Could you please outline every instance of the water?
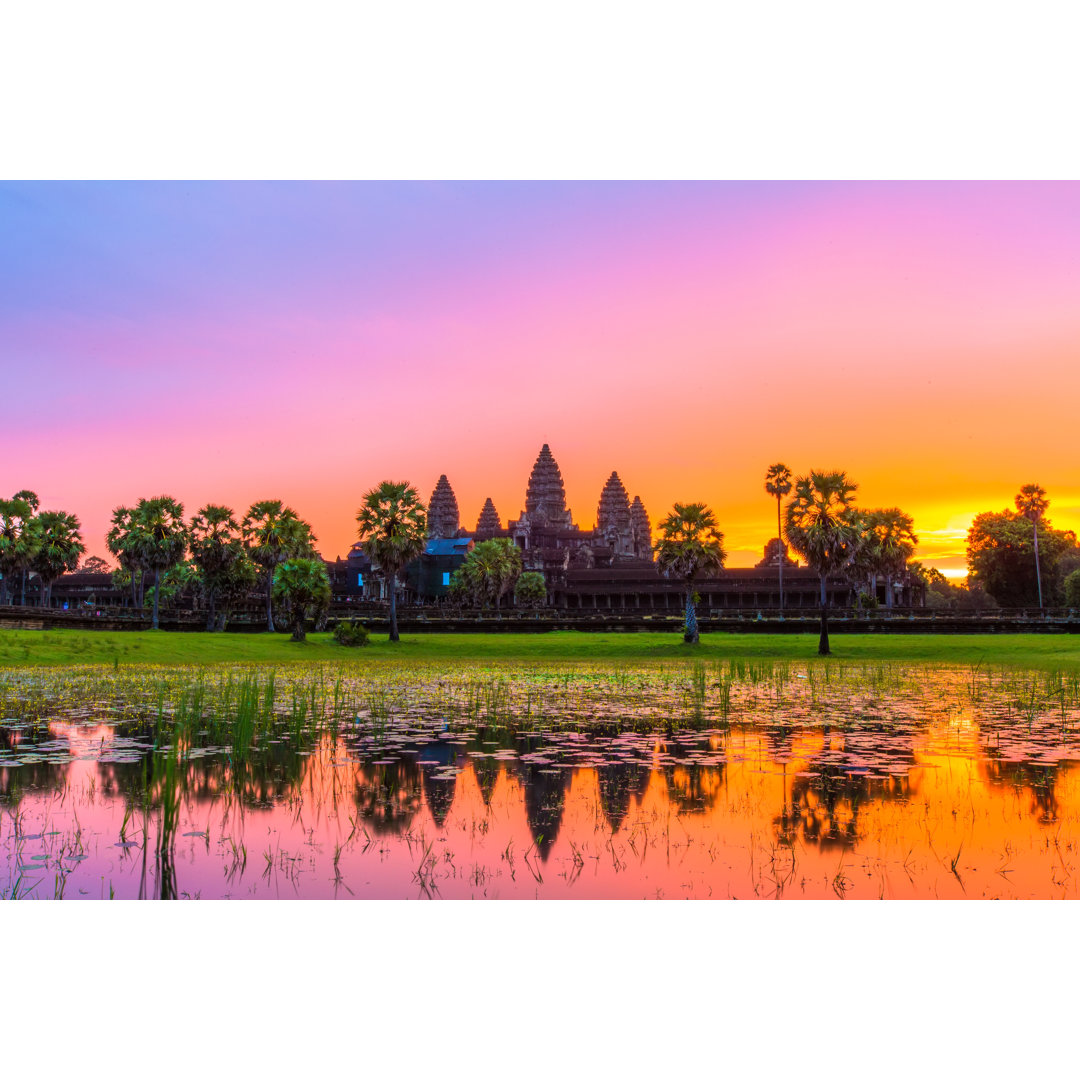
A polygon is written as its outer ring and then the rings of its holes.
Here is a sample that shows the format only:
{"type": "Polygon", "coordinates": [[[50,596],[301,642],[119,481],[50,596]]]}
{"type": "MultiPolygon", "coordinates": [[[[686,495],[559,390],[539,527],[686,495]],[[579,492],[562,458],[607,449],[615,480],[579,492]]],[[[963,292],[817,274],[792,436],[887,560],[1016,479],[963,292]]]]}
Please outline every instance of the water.
{"type": "Polygon", "coordinates": [[[176,705],[179,681],[167,688],[31,678],[8,685],[0,737],[0,894],[39,898],[177,897],[206,898],[916,898],[1077,897],[1080,802],[1080,723],[1075,690],[1044,676],[891,670],[833,672],[779,668],[768,671],[429,672],[337,679],[332,708],[328,677],[301,726],[294,702],[279,696],[246,747],[224,738],[232,728],[176,705]]]}

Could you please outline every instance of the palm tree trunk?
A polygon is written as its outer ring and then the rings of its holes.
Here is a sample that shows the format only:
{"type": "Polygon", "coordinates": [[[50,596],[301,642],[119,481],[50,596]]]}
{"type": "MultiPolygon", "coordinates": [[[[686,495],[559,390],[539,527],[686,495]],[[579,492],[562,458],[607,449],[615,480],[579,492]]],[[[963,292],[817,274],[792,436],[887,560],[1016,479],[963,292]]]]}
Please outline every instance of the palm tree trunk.
{"type": "Polygon", "coordinates": [[[894,605],[893,576],[890,570],[886,576],[886,608],[891,609],[894,605]]]}
{"type": "Polygon", "coordinates": [[[1039,562],[1037,520],[1034,524],[1034,543],[1037,579],[1038,595],[1040,611],[1043,609],[1043,600],[1041,588],[1041,578],[1039,562]]]}
{"type": "Polygon", "coordinates": [[[397,620],[396,601],[396,572],[390,572],[388,580],[390,592],[390,632],[389,641],[398,643],[399,639],[397,620]]]}
{"type": "Polygon", "coordinates": [[[686,591],[685,623],[684,642],[690,644],[699,644],[699,629],[693,597],[693,588],[691,584],[686,591]]]}
{"type": "Polygon", "coordinates": [[[159,596],[160,570],[155,570],[153,607],[152,624],[152,629],[159,629],[159,596]]]}
{"type": "Polygon", "coordinates": [[[21,574],[21,596],[20,605],[24,607],[26,606],[26,586],[28,574],[26,569],[24,568],[21,574]]]}
{"type": "Polygon", "coordinates": [[[267,571],[268,575],[266,597],[267,628],[270,633],[275,632],[275,627],[273,619],[272,606],[273,566],[268,566],[267,571]]]}
{"type": "Polygon", "coordinates": [[[818,654],[824,656],[830,654],[827,614],[826,574],[820,574],[821,600],[820,633],[818,654]]]}
{"type": "Polygon", "coordinates": [[[208,611],[206,628],[208,632],[212,632],[215,627],[215,594],[213,588],[208,591],[208,611]]]}
{"type": "Polygon", "coordinates": [[[781,499],[778,494],[777,499],[778,535],[778,540],[779,546],[778,551],[780,607],[781,612],[783,612],[784,606],[783,580],[784,558],[781,518],[781,499]]]}

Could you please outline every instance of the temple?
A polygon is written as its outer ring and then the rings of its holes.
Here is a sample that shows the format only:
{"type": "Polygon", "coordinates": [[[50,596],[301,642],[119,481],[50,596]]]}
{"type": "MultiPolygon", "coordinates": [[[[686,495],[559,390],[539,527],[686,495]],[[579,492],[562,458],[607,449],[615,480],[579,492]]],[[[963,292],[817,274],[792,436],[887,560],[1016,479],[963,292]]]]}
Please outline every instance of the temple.
{"type": "MultiPolygon", "coordinates": [[[[406,599],[423,604],[445,598],[452,575],[476,543],[495,538],[511,539],[521,551],[524,568],[544,574],[550,606],[574,611],[679,613],[684,603],[684,582],[661,573],[654,561],[651,521],[640,496],[630,497],[617,471],[612,471],[599,493],[595,528],[585,529],[576,524],[567,502],[562,473],[549,445],[544,443],[533,465],[525,490],[524,509],[504,526],[492,499],[487,498],[471,533],[461,527],[457,500],[446,474],[440,476],[428,504],[429,540],[424,554],[401,574],[406,599]]],[[[784,565],[784,608],[816,610],[820,604],[820,583],[816,573],[795,563],[778,537],[766,542],[761,560],[752,568],[723,569],[718,575],[694,582],[701,599],[701,614],[742,609],[777,609],[780,605],[778,571],[781,558],[784,565]]],[[[357,544],[346,559],[335,563],[335,595],[361,599],[385,599],[385,584],[357,544]]],[[[829,606],[843,607],[852,601],[852,585],[841,577],[826,583],[829,606]]],[[[918,599],[904,595],[897,604],[918,599]]],[[[898,583],[905,595],[910,586],[898,583]]]]}

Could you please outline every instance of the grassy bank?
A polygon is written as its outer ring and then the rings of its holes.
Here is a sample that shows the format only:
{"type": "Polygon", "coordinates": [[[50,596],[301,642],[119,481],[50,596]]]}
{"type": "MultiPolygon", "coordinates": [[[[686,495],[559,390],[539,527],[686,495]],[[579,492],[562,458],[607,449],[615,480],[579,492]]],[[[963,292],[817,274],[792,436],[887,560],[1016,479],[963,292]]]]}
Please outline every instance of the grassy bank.
{"type": "MultiPolygon", "coordinates": [[[[638,662],[711,661],[732,658],[816,661],[817,635],[707,634],[696,649],[683,645],[679,635],[668,633],[600,634],[567,631],[542,634],[455,634],[405,635],[396,647],[378,634],[367,648],[351,649],[337,645],[328,634],[312,634],[304,645],[290,642],[286,635],[84,631],[78,630],[32,631],[0,630],[0,668],[38,665],[102,664],[113,665],[176,665],[234,663],[358,662],[374,665],[391,661],[443,662],[486,661],[521,663],[621,661],[638,662]]],[[[831,639],[836,660],[922,662],[954,665],[989,664],[1044,669],[1080,670],[1080,637],[1072,635],[843,635],[831,639]]]]}

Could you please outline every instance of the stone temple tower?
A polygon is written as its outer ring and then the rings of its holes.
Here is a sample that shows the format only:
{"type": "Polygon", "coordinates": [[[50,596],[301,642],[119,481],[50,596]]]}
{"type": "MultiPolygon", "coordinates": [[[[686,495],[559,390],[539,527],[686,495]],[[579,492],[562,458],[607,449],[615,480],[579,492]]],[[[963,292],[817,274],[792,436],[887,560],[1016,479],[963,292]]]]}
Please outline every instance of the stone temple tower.
{"type": "Polygon", "coordinates": [[[596,531],[604,543],[612,547],[616,555],[634,555],[630,502],[626,490],[617,473],[613,471],[602,491],[598,507],[596,531]]]}
{"type": "Polygon", "coordinates": [[[449,539],[455,537],[460,528],[459,511],[457,500],[445,474],[440,477],[428,503],[428,534],[430,539],[449,539]]]}
{"type": "Polygon", "coordinates": [[[643,558],[651,560],[654,558],[652,546],[651,523],[645,508],[639,496],[635,496],[630,511],[632,546],[632,554],[639,558],[643,558]]]}
{"type": "Polygon", "coordinates": [[[488,539],[502,531],[501,520],[491,498],[487,497],[478,519],[475,532],[477,540],[488,539]]]}
{"type": "Polygon", "coordinates": [[[572,516],[566,505],[565,490],[561,473],[548,445],[544,444],[533,467],[527,487],[525,508],[519,523],[542,527],[573,528],[572,516]]]}

